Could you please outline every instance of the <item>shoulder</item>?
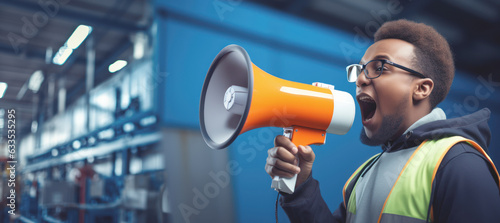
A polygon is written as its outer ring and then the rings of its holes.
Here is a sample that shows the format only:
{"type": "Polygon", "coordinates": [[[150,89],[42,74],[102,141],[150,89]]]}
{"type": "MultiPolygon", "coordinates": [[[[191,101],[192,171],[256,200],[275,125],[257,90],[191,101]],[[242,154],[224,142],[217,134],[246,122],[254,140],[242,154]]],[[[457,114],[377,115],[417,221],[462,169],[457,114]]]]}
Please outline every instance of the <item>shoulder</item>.
{"type": "Polygon", "coordinates": [[[491,220],[500,218],[500,212],[494,210],[500,209],[500,199],[498,183],[495,171],[487,158],[467,143],[458,143],[450,149],[441,162],[436,175],[433,186],[433,207],[435,219],[439,222],[491,222],[491,220]]]}
{"type": "MultiPolygon", "coordinates": [[[[438,173],[445,169],[449,169],[448,165],[452,165],[452,169],[459,168],[463,168],[465,163],[473,165],[466,167],[469,169],[482,169],[485,165],[489,167],[491,162],[487,159],[484,155],[469,144],[465,142],[461,142],[454,145],[447,153],[444,157],[439,166],[438,173]]],[[[456,170],[451,172],[457,172],[456,170]]]]}
{"type": "Polygon", "coordinates": [[[491,163],[484,155],[469,144],[465,142],[460,142],[453,146],[447,153],[442,160],[438,169],[436,176],[436,180],[446,176],[451,177],[468,178],[472,177],[475,178],[479,177],[495,179],[496,183],[498,183],[494,169],[491,163]]]}

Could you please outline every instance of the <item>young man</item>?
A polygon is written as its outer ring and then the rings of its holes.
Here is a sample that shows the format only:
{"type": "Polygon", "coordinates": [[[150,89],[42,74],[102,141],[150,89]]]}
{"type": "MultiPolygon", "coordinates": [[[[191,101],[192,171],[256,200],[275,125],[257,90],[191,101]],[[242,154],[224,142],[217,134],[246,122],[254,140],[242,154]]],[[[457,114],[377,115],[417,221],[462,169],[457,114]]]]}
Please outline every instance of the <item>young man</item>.
{"type": "Polygon", "coordinates": [[[363,127],[360,138],[363,143],[371,146],[382,145],[382,152],[362,165],[347,182],[344,188],[344,200],[332,214],[320,194],[318,181],[313,178],[311,171],[315,156],[310,146],[294,145],[284,136],[276,136],[274,148],[269,149],[266,170],[272,176],[290,177],[298,173],[295,194],[282,194],[281,205],[292,222],[441,222],[500,222],[500,198],[498,172],[486,153],[491,135],[487,122],[491,111],[484,109],[464,117],[447,120],[443,111],[435,106],[446,98],[454,77],[454,64],[450,48],[446,40],[431,27],[405,20],[386,22],[375,34],[375,43],[367,49],[360,63],[347,68],[349,81],[356,81],[356,98],[361,108],[363,127]]]}

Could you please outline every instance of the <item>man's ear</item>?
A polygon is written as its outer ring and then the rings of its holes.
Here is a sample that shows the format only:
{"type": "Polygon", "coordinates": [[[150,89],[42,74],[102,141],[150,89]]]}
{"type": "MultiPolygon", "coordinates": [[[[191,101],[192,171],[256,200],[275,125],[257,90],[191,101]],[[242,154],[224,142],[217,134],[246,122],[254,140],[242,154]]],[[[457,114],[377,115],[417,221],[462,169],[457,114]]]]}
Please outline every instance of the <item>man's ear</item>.
{"type": "Polygon", "coordinates": [[[413,94],[413,99],[416,101],[421,101],[429,97],[432,91],[434,86],[434,82],[429,78],[424,78],[422,79],[417,79],[413,94]]]}

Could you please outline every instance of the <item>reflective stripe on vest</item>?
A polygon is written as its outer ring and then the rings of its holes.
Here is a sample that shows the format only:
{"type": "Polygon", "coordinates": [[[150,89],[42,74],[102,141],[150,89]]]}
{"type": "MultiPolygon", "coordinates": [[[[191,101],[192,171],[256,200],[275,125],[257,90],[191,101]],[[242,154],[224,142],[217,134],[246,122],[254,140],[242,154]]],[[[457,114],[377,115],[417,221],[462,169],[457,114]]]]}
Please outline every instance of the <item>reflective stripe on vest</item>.
{"type": "MultiPolygon", "coordinates": [[[[428,216],[432,222],[432,207],[430,217],[428,214],[431,196],[432,185],[436,174],[442,160],[452,146],[461,142],[467,142],[483,155],[489,162],[496,175],[496,181],[499,182],[500,178],[497,170],[490,158],[479,145],[475,142],[459,136],[455,136],[442,139],[429,141],[424,141],[413,153],[401,171],[385,202],[379,217],[378,222],[386,223],[401,222],[420,223],[427,222],[428,216]]],[[[345,184],[343,194],[348,218],[356,213],[355,185],[360,175],[378,155],[376,155],[361,165],[345,184]]]]}
{"type": "MultiPolygon", "coordinates": [[[[350,184],[352,183],[350,182],[357,182],[358,179],[361,174],[365,168],[375,161],[380,155],[380,153],[373,156],[360,166],[351,176],[345,184],[343,188],[343,190],[344,206],[347,207],[346,199],[344,198],[349,197],[356,197],[355,195],[355,191],[356,191],[354,187],[355,183],[350,184]],[[353,194],[354,192],[354,196],[352,196],[353,194]]],[[[353,209],[348,212],[355,213],[355,207],[356,207],[355,203],[355,199],[353,200],[349,200],[349,203],[353,203],[353,205],[349,206],[353,209]]]]}

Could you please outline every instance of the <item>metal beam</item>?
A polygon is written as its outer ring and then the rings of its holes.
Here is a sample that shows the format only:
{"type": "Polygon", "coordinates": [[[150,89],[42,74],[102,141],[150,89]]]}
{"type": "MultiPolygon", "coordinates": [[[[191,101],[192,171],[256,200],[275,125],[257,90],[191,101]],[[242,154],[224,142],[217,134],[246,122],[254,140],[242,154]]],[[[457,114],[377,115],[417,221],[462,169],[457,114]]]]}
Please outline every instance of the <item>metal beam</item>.
{"type": "Polygon", "coordinates": [[[0,101],[0,105],[5,108],[7,104],[8,105],[13,108],[19,108],[23,109],[24,108],[29,109],[33,109],[33,102],[28,100],[21,101],[15,100],[11,100],[6,98],[2,98],[0,101]]]}
{"type": "MultiPolygon", "coordinates": [[[[70,57],[66,63],[65,66],[62,71],[59,72],[58,78],[62,75],[64,75],[69,69],[78,59],[78,51],[81,50],[81,47],[74,52],[73,51],[73,56],[70,56],[70,57]]],[[[118,12],[116,11],[122,9],[124,13],[130,6],[132,2],[133,1],[129,0],[120,5],[122,7],[114,7],[110,10],[109,11],[104,18],[104,20],[114,20],[110,18],[108,18],[108,17],[118,12]]],[[[108,31],[96,34],[92,34],[93,36],[93,40],[95,43],[99,43],[102,38],[104,37],[107,32],[108,31]]],[[[99,73],[99,70],[96,70],[95,73],[99,73]]],[[[72,97],[70,93],[68,98],[72,97]]],[[[84,83],[86,82],[82,82],[80,83],[84,83]]],[[[115,5],[117,5],[116,2],[115,5]]]]}
{"type": "MultiPolygon", "coordinates": [[[[120,21],[104,19],[74,10],[67,9],[63,7],[59,7],[55,16],[57,18],[67,20],[71,20],[78,23],[84,23],[96,27],[102,27],[108,29],[112,29],[130,32],[145,30],[148,26],[142,26],[120,21]]],[[[0,0],[0,6],[6,6],[15,8],[34,13],[39,12],[44,12],[42,8],[37,4],[30,1],[8,0],[0,0]]]]}
{"type": "Polygon", "coordinates": [[[435,1],[429,0],[421,0],[417,1],[403,2],[402,3],[401,7],[405,10],[401,13],[394,15],[396,20],[397,19],[410,18],[414,16],[416,16],[423,11],[433,3],[435,1]]]}
{"type": "MultiPolygon", "coordinates": [[[[115,28],[127,31],[127,32],[138,31],[146,29],[149,26],[137,26],[116,21],[120,14],[118,13],[124,13],[130,6],[132,2],[131,0],[121,2],[121,0],[108,10],[103,17],[88,17],[87,15],[71,10],[63,9],[60,7],[56,16],[59,18],[66,18],[75,21],[79,23],[83,22],[96,27],[104,27],[115,28]],[[115,17],[111,16],[115,15],[115,17]]],[[[78,51],[80,51],[82,47],[81,47],[75,51],[62,68],[56,75],[56,79],[67,76],[68,70],[76,63],[82,61],[82,63],[86,63],[86,58],[82,58],[78,56],[78,51]]],[[[0,0],[0,5],[6,5],[32,11],[41,11],[41,8],[36,4],[23,1],[5,0],[0,0]]],[[[105,29],[105,31],[97,34],[94,36],[94,41],[99,42],[110,29],[105,29]]],[[[28,124],[22,128],[24,130],[21,134],[30,131],[30,125],[28,124]]],[[[41,93],[48,83],[43,82],[40,91],[41,93]]],[[[77,89],[85,84],[77,84],[77,89]]],[[[95,73],[97,74],[102,68],[98,68],[95,73]]],[[[45,51],[42,58],[45,60],[45,51]]],[[[69,96],[68,99],[72,99],[69,96]]],[[[41,120],[42,123],[45,120],[41,120]]],[[[71,100],[66,100],[67,102],[71,100]]],[[[41,123],[39,123],[40,127],[41,123]]]]}
{"type": "MultiPolygon", "coordinates": [[[[23,61],[30,60],[34,60],[42,62],[44,62],[46,58],[46,52],[41,50],[36,50],[32,49],[28,50],[24,50],[21,52],[16,52],[13,47],[10,46],[6,44],[4,44],[0,42],[0,54],[11,55],[16,56],[23,60],[23,61]]],[[[86,61],[82,58],[78,58],[78,59],[74,61],[74,63],[81,64],[85,64],[86,61]]]]}
{"type": "Polygon", "coordinates": [[[33,164],[29,164],[23,168],[23,172],[30,172],[50,167],[81,160],[84,160],[88,157],[97,157],[102,156],[127,149],[132,147],[148,145],[159,142],[162,136],[159,132],[154,132],[152,133],[143,134],[127,137],[123,137],[114,141],[110,142],[101,142],[96,146],[89,148],[83,148],[77,151],[55,158],[46,160],[33,164]]]}
{"type": "Polygon", "coordinates": [[[42,60],[42,62],[45,58],[45,52],[32,50],[30,52],[26,51],[16,52],[14,48],[13,47],[6,44],[4,44],[0,42],[0,53],[6,54],[9,55],[13,55],[21,57],[22,55],[23,59],[31,59],[42,60]]]}
{"type": "MultiPolygon", "coordinates": [[[[95,82],[97,84],[101,82],[104,77],[104,75],[99,75],[106,67],[117,59],[117,57],[127,50],[131,45],[131,44],[128,38],[124,38],[126,39],[120,43],[120,48],[114,51],[109,55],[105,55],[107,59],[103,61],[96,66],[97,67],[95,72],[97,79],[95,82]]],[[[79,84],[75,87],[74,87],[68,92],[67,97],[68,101],[73,101],[77,97],[77,93],[81,91],[83,87],[85,87],[83,83],[85,82],[85,77],[83,77],[76,83],[81,83],[83,84],[79,84]]]]}

